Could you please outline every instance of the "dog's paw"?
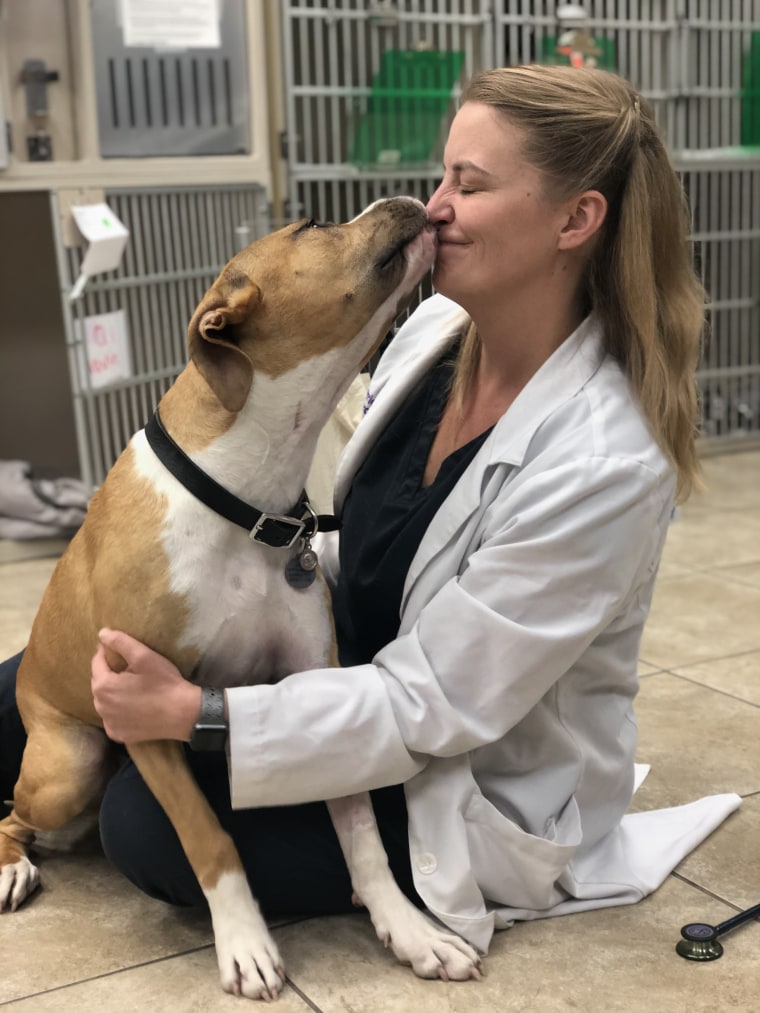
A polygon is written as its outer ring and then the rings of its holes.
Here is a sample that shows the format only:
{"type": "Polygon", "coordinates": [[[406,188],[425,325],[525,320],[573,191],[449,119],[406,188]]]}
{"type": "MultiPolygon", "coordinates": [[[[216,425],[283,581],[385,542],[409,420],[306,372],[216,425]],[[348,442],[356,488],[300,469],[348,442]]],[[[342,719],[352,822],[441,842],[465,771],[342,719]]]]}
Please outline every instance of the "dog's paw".
{"type": "Polygon", "coordinates": [[[390,948],[401,963],[412,967],[415,974],[423,978],[439,978],[445,981],[462,981],[482,978],[481,958],[476,950],[460,937],[433,923],[421,912],[410,905],[402,917],[393,919],[393,927],[379,924],[375,926],[379,938],[390,948]]]}
{"type": "Polygon", "coordinates": [[[267,931],[255,931],[251,933],[233,933],[229,939],[220,939],[217,934],[216,946],[222,986],[225,991],[238,996],[268,1001],[277,1000],[285,981],[284,967],[276,945],[267,931]]]}
{"type": "Polygon", "coordinates": [[[36,890],[39,885],[40,879],[38,870],[24,854],[17,861],[6,864],[0,870],[0,912],[9,909],[14,912],[20,904],[36,890]]]}

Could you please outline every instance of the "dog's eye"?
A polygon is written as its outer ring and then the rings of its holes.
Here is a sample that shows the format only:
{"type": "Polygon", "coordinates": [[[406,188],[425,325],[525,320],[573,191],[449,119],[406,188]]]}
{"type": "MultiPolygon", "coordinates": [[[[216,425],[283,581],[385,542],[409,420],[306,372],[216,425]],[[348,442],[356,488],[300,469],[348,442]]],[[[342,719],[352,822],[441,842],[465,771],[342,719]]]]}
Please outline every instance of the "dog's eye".
{"type": "Polygon", "coordinates": [[[300,232],[312,229],[330,228],[334,226],[334,222],[321,222],[314,219],[309,219],[296,231],[300,232]]]}

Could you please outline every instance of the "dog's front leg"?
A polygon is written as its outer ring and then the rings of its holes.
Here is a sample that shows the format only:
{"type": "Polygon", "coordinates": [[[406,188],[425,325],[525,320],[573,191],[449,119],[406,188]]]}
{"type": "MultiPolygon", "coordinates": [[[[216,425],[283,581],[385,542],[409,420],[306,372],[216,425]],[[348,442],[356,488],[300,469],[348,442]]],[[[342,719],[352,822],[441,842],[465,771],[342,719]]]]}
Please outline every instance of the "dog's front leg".
{"type": "Polygon", "coordinates": [[[171,821],[207,900],[211,915],[222,985],[225,991],[255,999],[276,999],[285,980],[282,961],[251,891],[234,844],[222,828],[188,768],[181,745],[175,742],[153,741],[129,746],[129,752],[145,781],[171,821]]]}
{"type": "Polygon", "coordinates": [[[437,925],[410,902],[397,885],[389,867],[386,853],[379,834],[369,793],[364,793],[329,801],[327,805],[348,866],[356,899],[366,906],[378,936],[385,946],[390,946],[401,963],[411,965],[417,975],[424,978],[440,978],[444,980],[463,980],[480,977],[481,962],[478,953],[460,937],[437,925]]]}

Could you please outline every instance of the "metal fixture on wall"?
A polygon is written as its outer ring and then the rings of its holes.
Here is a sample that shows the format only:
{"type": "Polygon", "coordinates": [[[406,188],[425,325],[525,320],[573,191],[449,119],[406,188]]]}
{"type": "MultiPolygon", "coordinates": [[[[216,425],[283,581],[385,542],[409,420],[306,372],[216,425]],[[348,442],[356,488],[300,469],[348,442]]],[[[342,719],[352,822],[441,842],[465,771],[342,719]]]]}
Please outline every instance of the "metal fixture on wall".
{"type": "Polygon", "coordinates": [[[35,132],[27,136],[27,151],[30,162],[49,161],[53,159],[52,143],[48,127],[49,106],[48,101],[48,84],[59,81],[59,72],[55,70],[49,71],[44,61],[39,59],[26,59],[23,64],[20,79],[25,88],[27,116],[36,126],[35,132]]]}

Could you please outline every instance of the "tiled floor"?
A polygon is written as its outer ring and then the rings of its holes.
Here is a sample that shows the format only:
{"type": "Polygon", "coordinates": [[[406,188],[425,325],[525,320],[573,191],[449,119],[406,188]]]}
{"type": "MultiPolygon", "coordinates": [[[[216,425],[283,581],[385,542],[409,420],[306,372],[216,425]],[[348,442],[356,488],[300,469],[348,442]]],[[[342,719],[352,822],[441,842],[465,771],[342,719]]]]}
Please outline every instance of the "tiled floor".
{"type": "MultiPolygon", "coordinates": [[[[678,804],[709,794],[734,791],[745,797],[741,807],[651,897],[637,905],[519,925],[495,938],[483,981],[452,985],[417,980],[378,945],[364,915],[297,922],[274,929],[287,965],[289,984],[279,1002],[281,1013],[479,1013],[518,1010],[529,1013],[633,1011],[692,1013],[699,1011],[760,1011],[760,925],[752,921],[724,937],[724,958],[703,965],[684,961],[673,952],[681,924],[696,920],[717,923],[760,901],[760,451],[706,459],[705,469],[710,489],[687,504],[672,525],[641,655],[640,760],[653,768],[636,798],[636,809],[678,804]]],[[[219,991],[210,929],[203,915],[178,912],[142,897],[114,873],[93,845],[77,854],[45,856],[42,866],[44,889],[14,915],[0,915],[0,1002],[21,1011],[102,1011],[106,1013],[241,1010],[241,1002],[219,991]]],[[[54,565],[53,558],[13,561],[20,547],[0,543],[0,656],[22,647],[42,588],[54,565]]]]}

